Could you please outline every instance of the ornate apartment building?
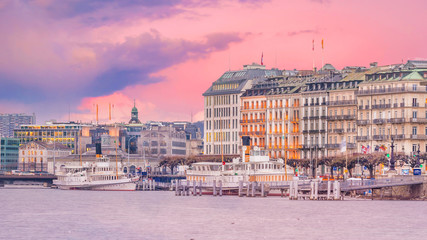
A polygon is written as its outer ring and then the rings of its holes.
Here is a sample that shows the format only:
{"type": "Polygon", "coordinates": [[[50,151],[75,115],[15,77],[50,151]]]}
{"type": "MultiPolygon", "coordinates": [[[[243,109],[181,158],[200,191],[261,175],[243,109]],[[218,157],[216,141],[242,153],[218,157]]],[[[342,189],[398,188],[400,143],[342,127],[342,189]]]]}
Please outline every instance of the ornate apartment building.
{"type": "Polygon", "coordinates": [[[320,158],[327,156],[326,147],[328,134],[327,131],[327,114],[328,108],[327,104],[329,91],[337,81],[341,80],[341,76],[327,75],[325,76],[318,76],[307,82],[302,92],[303,105],[301,106],[302,116],[302,134],[303,138],[302,155],[303,158],[320,158]]]}
{"type": "Polygon", "coordinates": [[[427,151],[427,91],[426,87],[427,81],[427,61],[409,61],[404,65],[398,65],[378,67],[376,72],[365,74],[365,81],[359,84],[359,88],[356,93],[358,104],[357,139],[358,149],[369,146],[370,151],[372,152],[381,148],[389,151],[392,140],[394,140],[395,152],[402,152],[408,155],[417,151],[419,146],[421,151],[427,151]]]}
{"type": "Polygon", "coordinates": [[[328,156],[334,156],[343,154],[343,150],[347,154],[352,154],[357,152],[356,144],[357,128],[356,122],[357,116],[357,102],[355,93],[358,87],[358,84],[364,80],[365,72],[357,72],[351,73],[339,82],[334,83],[329,91],[328,112],[328,137],[326,147],[328,156]]]}
{"type": "Polygon", "coordinates": [[[227,154],[240,154],[240,149],[241,141],[239,136],[240,126],[240,117],[241,101],[240,96],[245,90],[251,87],[253,83],[264,80],[269,77],[282,75],[282,72],[277,69],[267,69],[262,65],[254,64],[250,65],[244,65],[243,70],[231,71],[227,71],[217,80],[213,84],[203,95],[204,99],[204,154],[209,155],[218,155],[222,153],[227,154]]]}
{"type": "MultiPolygon", "coordinates": [[[[408,155],[418,150],[427,151],[427,61],[409,61],[405,64],[379,67],[375,65],[368,69],[359,67],[346,68],[344,73],[333,72],[308,75],[272,76],[252,81],[242,79],[235,90],[220,90],[218,85],[234,81],[221,78],[205,93],[205,154],[221,154],[219,135],[223,137],[224,154],[239,154],[240,136],[249,136],[251,146],[257,146],[268,151],[271,158],[295,159],[319,159],[326,156],[360,153],[367,148],[370,152],[379,151],[390,152],[391,141],[394,140],[395,152],[403,152],[408,155]],[[230,103],[225,100],[228,93],[231,97],[230,103]]],[[[227,72],[228,76],[232,76],[238,72],[227,72]]]]}

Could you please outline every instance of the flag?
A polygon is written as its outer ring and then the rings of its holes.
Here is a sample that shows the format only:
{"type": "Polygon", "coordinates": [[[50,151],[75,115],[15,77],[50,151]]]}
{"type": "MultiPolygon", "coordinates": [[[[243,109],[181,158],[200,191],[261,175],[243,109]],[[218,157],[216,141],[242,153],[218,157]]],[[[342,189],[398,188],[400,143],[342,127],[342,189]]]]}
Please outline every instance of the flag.
{"type": "Polygon", "coordinates": [[[340,148],[341,152],[346,152],[346,139],[344,138],[341,143],[340,148]]]}
{"type": "Polygon", "coordinates": [[[262,52],[261,61],[261,65],[263,65],[263,54],[262,52]]]}
{"type": "Polygon", "coordinates": [[[370,152],[370,145],[368,145],[367,148],[367,152],[370,152]]]}
{"type": "Polygon", "coordinates": [[[383,145],[382,145],[378,148],[384,152],[386,151],[387,147],[386,147],[383,145]]]}
{"type": "Polygon", "coordinates": [[[324,42],[323,38],[321,42],[322,47],[322,51],[324,48],[324,42]]]}
{"type": "Polygon", "coordinates": [[[365,154],[366,154],[368,149],[366,149],[368,148],[362,145],[362,153],[365,154]]]}
{"type": "Polygon", "coordinates": [[[312,41],[312,51],[314,51],[314,38],[312,41]]]}
{"type": "Polygon", "coordinates": [[[374,149],[375,152],[379,151],[379,146],[377,144],[375,147],[375,151],[374,149]]]}

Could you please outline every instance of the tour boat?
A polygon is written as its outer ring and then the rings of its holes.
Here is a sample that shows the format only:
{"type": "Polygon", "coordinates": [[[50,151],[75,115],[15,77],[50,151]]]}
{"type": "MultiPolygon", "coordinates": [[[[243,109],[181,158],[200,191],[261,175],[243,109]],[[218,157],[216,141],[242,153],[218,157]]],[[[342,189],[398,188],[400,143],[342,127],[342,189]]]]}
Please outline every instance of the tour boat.
{"type": "Polygon", "coordinates": [[[211,162],[205,162],[193,163],[191,169],[186,171],[186,180],[191,183],[195,181],[198,185],[201,180],[203,186],[212,186],[214,181],[218,184],[219,181],[221,181],[222,188],[231,190],[239,187],[239,182],[264,182],[273,185],[276,183],[291,180],[293,176],[293,170],[286,167],[282,158],[275,161],[269,159],[268,152],[255,147],[250,153],[247,159],[244,154],[242,158],[235,158],[231,163],[211,162]]]}
{"type": "Polygon", "coordinates": [[[121,170],[121,163],[111,163],[109,158],[103,156],[98,158],[95,163],[86,163],[77,165],[75,164],[62,166],[57,174],[57,180],[52,181],[54,185],[61,189],[68,190],[88,190],[111,191],[135,191],[139,177],[130,178],[121,170]]]}

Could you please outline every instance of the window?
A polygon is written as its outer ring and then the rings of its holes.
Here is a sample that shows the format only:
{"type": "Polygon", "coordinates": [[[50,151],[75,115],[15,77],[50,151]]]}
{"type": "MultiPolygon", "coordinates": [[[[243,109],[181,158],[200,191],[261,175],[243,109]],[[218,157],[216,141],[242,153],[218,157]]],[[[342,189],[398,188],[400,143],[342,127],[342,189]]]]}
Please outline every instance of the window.
{"type": "Polygon", "coordinates": [[[417,90],[417,86],[418,85],[414,84],[412,86],[413,91],[416,91],[417,90]]]}
{"type": "Polygon", "coordinates": [[[416,120],[417,116],[417,111],[413,111],[412,118],[415,118],[416,120]]]}
{"type": "Polygon", "coordinates": [[[412,135],[417,135],[417,127],[413,127],[412,130],[412,135]]]}
{"type": "Polygon", "coordinates": [[[417,107],[417,98],[413,98],[412,101],[412,105],[413,107],[417,107]]]}

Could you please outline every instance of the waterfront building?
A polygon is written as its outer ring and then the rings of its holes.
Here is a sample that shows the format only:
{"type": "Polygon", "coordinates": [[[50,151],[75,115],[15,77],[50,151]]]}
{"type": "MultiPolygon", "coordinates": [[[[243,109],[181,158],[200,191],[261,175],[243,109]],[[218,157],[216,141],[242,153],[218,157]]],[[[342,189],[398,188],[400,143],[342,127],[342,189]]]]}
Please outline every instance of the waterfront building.
{"type": "Polygon", "coordinates": [[[396,152],[401,152],[407,155],[412,155],[417,151],[419,146],[421,151],[427,151],[427,91],[426,87],[427,83],[427,61],[410,61],[404,64],[376,67],[376,71],[365,74],[365,81],[359,84],[359,88],[356,94],[358,103],[357,136],[358,149],[369,147],[370,152],[379,151],[390,152],[390,146],[393,138],[396,152]]]}
{"type": "Polygon", "coordinates": [[[19,139],[13,138],[1,137],[0,140],[0,170],[7,171],[15,170],[18,169],[19,146],[19,139]]]}
{"type": "Polygon", "coordinates": [[[270,77],[282,75],[282,71],[275,69],[268,69],[263,65],[259,65],[254,63],[250,65],[244,65],[243,70],[231,71],[227,71],[206,90],[203,95],[204,99],[204,154],[210,155],[231,154],[240,154],[240,150],[239,146],[241,141],[239,137],[240,125],[240,111],[241,103],[240,96],[245,90],[250,88],[253,84],[266,79],[270,77]]]}
{"type": "Polygon", "coordinates": [[[21,144],[23,144],[34,141],[39,142],[44,142],[48,143],[56,141],[56,143],[62,144],[72,149],[74,153],[78,152],[79,147],[78,145],[78,141],[83,126],[84,125],[72,122],[68,123],[57,123],[50,122],[40,125],[21,125],[19,129],[14,129],[14,136],[20,140],[21,144]]]}
{"type": "Polygon", "coordinates": [[[329,91],[328,112],[327,120],[328,122],[328,137],[326,147],[328,156],[334,156],[346,154],[352,154],[357,152],[356,144],[357,128],[356,124],[357,114],[357,102],[355,92],[357,91],[359,83],[363,82],[365,75],[365,71],[357,70],[357,72],[350,72],[345,78],[338,82],[334,83],[329,91]]]}
{"type": "Polygon", "coordinates": [[[302,127],[302,136],[303,140],[302,153],[302,158],[309,159],[319,159],[327,156],[326,146],[328,137],[327,128],[327,118],[328,108],[327,103],[329,100],[329,91],[336,83],[342,79],[341,75],[331,75],[315,75],[309,79],[301,93],[301,98],[303,102],[301,109],[302,115],[302,119],[301,123],[302,127]]]}
{"type": "Polygon", "coordinates": [[[70,155],[72,153],[72,149],[62,144],[57,143],[37,142],[31,142],[24,144],[19,147],[19,160],[18,169],[22,171],[46,171],[53,174],[53,166],[51,163],[48,167],[48,158],[58,157],[62,157],[70,155]]]}
{"type": "Polygon", "coordinates": [[[160,123],[148,123],[145,128],[141,131],[141,137],[138,143],[138,148],[143,152],[143,156],[152,158],[159,159],[165,156],[183,156],[187,155],[186,150],[187,147],[186,142],[186,135],[185,131],[177,129],[172,125],[165,126],[160,123]]]}
{"type": "Polygon", "coordinates": [[[33,115],[21,114],[0,114],[0,136],[5,137],[11,137],[15,136],[13,130],[16,129],[20,128],[21,125],[29,125],[34,124],[36,123],[36,119],[34,113],[33,115]]]}

